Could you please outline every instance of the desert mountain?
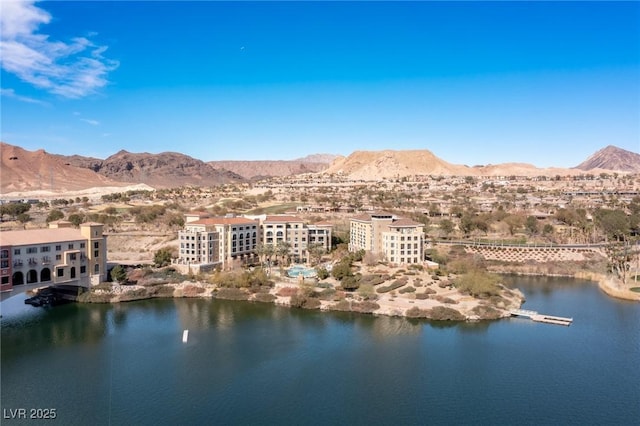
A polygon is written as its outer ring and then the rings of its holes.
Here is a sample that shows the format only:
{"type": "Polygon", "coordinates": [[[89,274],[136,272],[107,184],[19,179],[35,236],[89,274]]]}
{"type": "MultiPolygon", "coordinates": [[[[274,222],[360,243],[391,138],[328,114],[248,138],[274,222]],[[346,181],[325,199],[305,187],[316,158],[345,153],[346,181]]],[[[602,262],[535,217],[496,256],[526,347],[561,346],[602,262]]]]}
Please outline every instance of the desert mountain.
{"type": "Polygon", "coordinates": [[[575,168],[585,171],[590,171],[594,169],[602,169],[618,171],[623,171],[635,173],[640,172],[640,154],[629,151],[610,145],[593,154],[575,168]]]}
{"type": "Polygon", "coordinates": [[[305,157],[294,160],[294,161],[298,161],[308,163],[323,163],[329,165],[334,161],[341,156],[333,154],[323,153],[313,154],[305,156],[305,157]]]}
{"type": "Polygon", "coordinates": [[[1,157],[0,186],[2,193],[21,191],[71,191],[93,187],[106,186],[117,186],[117,183],[88,169],[75,166],[68,160],[61,156],[53,155],[41,149],[36,151],[29,151],[19,147],[0,142],[1,157]]]}
{"type": "Polygon", "coordinates": [[[538,168],[530,164],[518,163],[506,163],[491,165],[468,167],[470,166],[452,164],[440,159],[428,150],[412,150],[400,151],[387,150],[383,151],[357,151],[346,157],[337,159],[323,173],[328,174],[339,174],[354,179],[370,180],[418,175],[463,176],[535,176],[576,175],[584,172],[576,169],[552,168],[538,168]]]}
{"type": "Polygon", "coordinates": [[[247,179],[255,179],[271,177],[297,175],[297,174],[321,172],[327,168],[330,164],[321,162],[310,162],[299,160],[259,161],[212,161],[208,163],[215,168],[220,168],[228,170],[247,179]]]}
{"type": "Polygon", "coordinates": [[[67,157],[69,162],[80,167],[88,168],[105,177],[119,182],[136,183],[144,183],[156,188],[173,187],[186,185],[203,186],[212,186],[226,183],[242,181],[242,177],[227,170],[220,170],[202,161],[183,154],[172,152],[165,152],[157,154],[143,153],[132,153],[122,150],[104,160],[77,156],[67,157]]]}

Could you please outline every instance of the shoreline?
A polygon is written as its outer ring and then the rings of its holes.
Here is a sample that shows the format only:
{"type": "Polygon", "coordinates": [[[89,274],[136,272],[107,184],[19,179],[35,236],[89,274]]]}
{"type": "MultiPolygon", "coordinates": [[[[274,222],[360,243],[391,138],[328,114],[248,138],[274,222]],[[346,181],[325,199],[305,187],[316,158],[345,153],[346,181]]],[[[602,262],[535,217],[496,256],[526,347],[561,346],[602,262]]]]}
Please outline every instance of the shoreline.
{"type": "Polygon", "coordinates": [[[399,316],[449,321],[471,321],[492,320],[511,317],[511,311],[520,308],[526,299],[519,289],[511,289],[499,284],[497,294],[480,297],[474,297],[459,290],[453,286],[452,278],[433,279],[428,272],[423,275],[412,276],[413,280],[408,283],[405,288],[391,291],[378,291],[386,284],[380,284],[376,291],[367,294],[358,292],[345,292],[333,279],[320,283],[303,282],[286,278],[277,279],[272,287],[248,288],[220,287],[216,284],[187,280],[176,283],[122,285],[118,284],[100,285],[78,297],[78,303],[116,303],[154,298],[182,298],[186,297],[211,298],[267,303],[294,308],[327,311],[337,311],[363,313],[385,316],[399,316]]]}

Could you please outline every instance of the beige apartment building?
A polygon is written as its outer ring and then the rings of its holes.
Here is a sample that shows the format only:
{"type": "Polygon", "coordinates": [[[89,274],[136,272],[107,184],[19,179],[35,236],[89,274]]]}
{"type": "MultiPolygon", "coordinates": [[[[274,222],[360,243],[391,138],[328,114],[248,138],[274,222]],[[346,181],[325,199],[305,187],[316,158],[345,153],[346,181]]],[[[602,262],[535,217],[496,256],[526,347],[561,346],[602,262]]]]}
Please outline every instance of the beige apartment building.
{"type": "Polygon", "coordinates": [[[0,235],[0,267],[1,291],[10,291],[14,285],[48,283],[55,285],[71,285],[88,287],[107,280],[106,239],[103,235],[103,225],[99,223],[82,223],[79,229],[74,228],[70,222],[61,221],[50,224],[48,229],[21,230],[17,231],[3,231],[0,235]]]}
{"type": "Polygon", "coordinates": [[[267,215],[262,221],[262,240],[265,245],[271,245],[275,247],[280,243],[285,242],[289,244],[289,253],[296,261],[300,261],[306,257],[308,248],[310,244],[320,244],[324,247],[326,252],[330,251],[331,245],[332,224],[326,222],[322,222],[310,225],[306,224],[301,218],[290,215],[267,215]]]}
{"type": "Polygon", "coordinates": [[[382,212],[376,212],[360,215],[350,219],[350,235],[349,250],[353,252],[360,250],[377,255],[389,262],[397,264],[403,264],[420,263],[424,261],[424,230],[422,224],[408,219],[399,218],[390,213],[382,212]]]}
{"type": "Polygon", "coordinates": [[[192,272],[211,270],[216,267],[228,269],[237,264],[247,263],[254,260],[255,250],[260,240],[260,226],[259,221],[241,217],[228,217],[202,218],[196,215],[186,215],[187,220],[183,230],[178,232],[179,244],[178,258],[173,263],[178,266],[183,266],[184,271],[190,268],[192,272]]]}
{"type": "Polygon", "coordinates": [[[256,247],[260,244],[271,245],[275,247],[280,243],[285,242],[289,244],[289,253],[296,261],[306,258],[309,244],[321,244],[328,253],[331,247],[332,225],[326,222],[309,225],[299,218],[291,215],[267,215],[254,218],[240,217],[225,217],[211,218],[198,213],[185,214],[186,222],[183,230],[178,232],[179,244],[178,258],[172,263],[183,272],[207,272],[217,267],[228,269],[238,265],[257,261],[256,247]]]}

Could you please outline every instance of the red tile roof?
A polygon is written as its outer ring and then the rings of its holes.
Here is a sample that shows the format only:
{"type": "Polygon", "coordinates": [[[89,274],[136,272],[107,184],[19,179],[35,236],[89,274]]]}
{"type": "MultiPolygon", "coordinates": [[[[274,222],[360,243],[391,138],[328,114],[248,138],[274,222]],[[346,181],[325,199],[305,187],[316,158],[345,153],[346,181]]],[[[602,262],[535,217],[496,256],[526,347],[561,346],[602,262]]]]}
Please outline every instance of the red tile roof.
{"type": "Polygon", "coordinates": [[[245,224],[254,225],[258,225],[259,221],[242,217],[233,217],[229,218],[219,217],[213,218],[207,218],[187,223],[186,225],[247,225],[245,224]]]}
{"type": "Polygon", "coordinates": [[[264,223],[281,222],[295,222],[299,223],[304,221],[300,218],[295,216],[287,215],[268,215],[263,222],[264,223]]]}

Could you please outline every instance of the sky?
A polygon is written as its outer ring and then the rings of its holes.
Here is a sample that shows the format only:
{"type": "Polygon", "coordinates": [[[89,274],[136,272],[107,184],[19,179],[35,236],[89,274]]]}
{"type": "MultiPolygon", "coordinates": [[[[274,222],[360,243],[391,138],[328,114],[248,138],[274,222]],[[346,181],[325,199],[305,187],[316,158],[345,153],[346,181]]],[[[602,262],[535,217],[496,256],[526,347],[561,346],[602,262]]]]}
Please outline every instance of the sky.
{"type": "Polygon", "coordinates": [[[522,162],[542,167],[573,167],[607,144],[640,153],[640,2],[634,2],[293,2],[184,2],[8,1],[0,2],[1,140],[30,150],[43,149],[51,153],[105,158],[122,149],[132,152],[180,152],[205,161],[294,159],[318,152],[347,155],[357,150],[426,149],[450,163],[473,165],[522,162]]]}

